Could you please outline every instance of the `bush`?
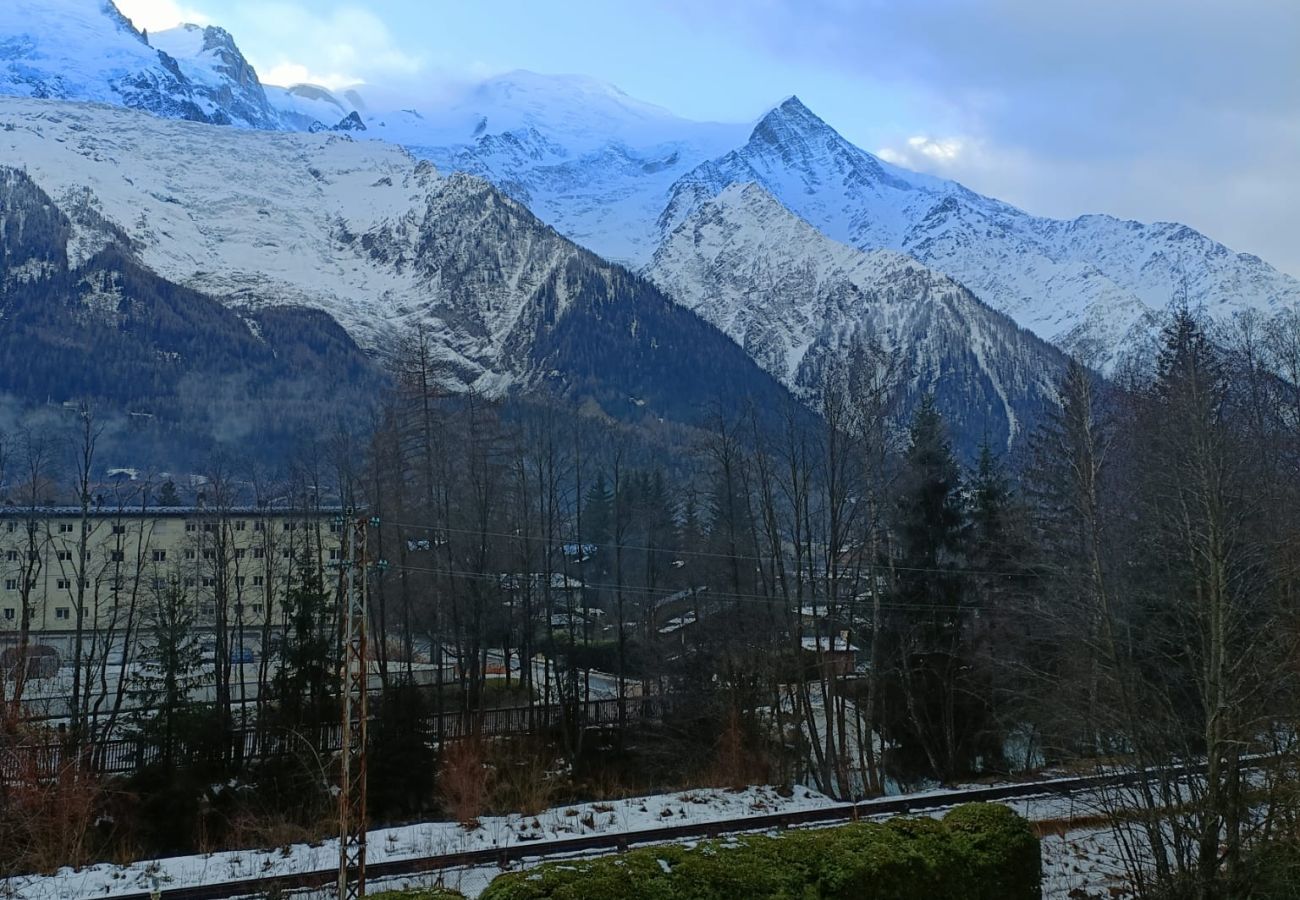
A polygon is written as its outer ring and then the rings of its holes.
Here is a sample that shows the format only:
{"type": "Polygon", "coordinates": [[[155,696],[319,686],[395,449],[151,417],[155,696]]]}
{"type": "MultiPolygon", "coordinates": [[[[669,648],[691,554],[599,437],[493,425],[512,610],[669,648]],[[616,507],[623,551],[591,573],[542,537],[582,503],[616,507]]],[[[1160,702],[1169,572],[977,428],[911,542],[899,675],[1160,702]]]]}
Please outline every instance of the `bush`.
{"type": "Polygon", "coordinates": [[[457,891],[448,888],[437,887],[433,888],[396,891],[387,891],[380,893],[367,895],[372,900],[464,900],[464,895],[457,891]]]}
{"type": "Polygon", "coordinates": [[[1040,847],[1027,822],[1005,807],[974,804],[953,809],[943,821],[928,819],[899,819],[881,823],[857,823],[830,829],[791,832],[778,836],[744,836],[729,840],[704,841],[689,849],[678,846],[645,848],[617,856],[554,863],[497,877],[482,895],[482,900],[594,900],[611,897],[639,900],[720,900],[769,897],[838,900],[889,900],[918,897],[960,900],[1028,900],[1041,897],[1040,847]]]}

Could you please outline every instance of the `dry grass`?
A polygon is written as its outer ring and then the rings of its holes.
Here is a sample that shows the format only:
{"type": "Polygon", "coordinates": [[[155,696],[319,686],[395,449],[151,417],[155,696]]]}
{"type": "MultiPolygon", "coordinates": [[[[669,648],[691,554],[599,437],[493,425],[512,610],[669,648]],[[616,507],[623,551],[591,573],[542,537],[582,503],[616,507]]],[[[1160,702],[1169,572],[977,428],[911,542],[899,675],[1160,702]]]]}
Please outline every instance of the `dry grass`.
{"type": "Polygon", "coordinates": [[[472,738],[450,743],[446,749],[438,781],[443,801],[449,811],[458,822],[467,827],[473,827],[486,808],[491,771],[486,762],[485,744],[481,739],[472,738]]]}

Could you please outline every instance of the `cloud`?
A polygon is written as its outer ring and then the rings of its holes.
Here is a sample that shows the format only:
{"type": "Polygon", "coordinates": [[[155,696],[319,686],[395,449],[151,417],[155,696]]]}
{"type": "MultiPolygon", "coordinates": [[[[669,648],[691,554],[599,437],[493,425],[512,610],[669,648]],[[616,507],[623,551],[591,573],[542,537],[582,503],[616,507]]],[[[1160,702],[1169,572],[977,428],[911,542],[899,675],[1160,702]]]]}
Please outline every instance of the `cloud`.
{"type": "Polygon", "coordinates": [[[424,60],[403,49],[383,20],[367,9],[355,6],[341,6],[322,12],[292,3],[262,3],[240,6],[244,19],[257,22],[256,32],[249,35],[244,51],[254,63],[265,82],[273,84],[291,84],[305,81],[335,88],[356,84],[414,77],[424,68],[424,60]]]}
{"type": "Polygon", "coordinates": [[[1300,276],[1300,245],[1291,229],[1277,227],[1300,205],[1300,57],[1294,46],[1300,31],[1300,4],[1292,0],[1052,0],[916,0],[904,4],[872,0],[665,0],[678,15],[717,33],[731,34],[768,57],[854,78],[875,93],[907,98],[905,121],[872,121],[873,109],[863,108],[861,122],[832,122],[906,166],[964,179],[971,188],[1017,201],[1034,211],[1058,216],[1102,211],[1145,219],[1180,219],[1237,249],[1253,252],[1300,276]],[[928,135],[961,135],[956,144],[928,135]]]}
{"type": "Polygon", "coordinates": [[[931,167],[949,168],[962,157],[967,148],[967,141],[959,138],[933,138],[922,135],[916,135],[908,138],[903,146],[897,148],[885,147],[877,151],[876,155],[888,162],[901,166],[914,169],[931,167]]]}
{"type": "Polygon", "coordinates": [[[115,0],[117,7],[137,28],[152,31],[160,31],[187,23],[203,25],[213,24],[211,19],[198,10],[182,5],[174,0],[115,0]]]}

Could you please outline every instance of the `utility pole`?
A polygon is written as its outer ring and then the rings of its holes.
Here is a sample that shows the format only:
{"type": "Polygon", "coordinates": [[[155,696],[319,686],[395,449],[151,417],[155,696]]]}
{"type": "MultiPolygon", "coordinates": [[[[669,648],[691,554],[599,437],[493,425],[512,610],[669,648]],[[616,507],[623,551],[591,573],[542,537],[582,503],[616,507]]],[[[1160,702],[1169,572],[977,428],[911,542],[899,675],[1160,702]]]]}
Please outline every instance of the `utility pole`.
{"type": "Polygon", "coordinates": [[[365,873],[367,824],[366,797],[367,766],[366,759],[368,704],[368,650],[367,643],[369,560],[367,548],[367,528],[378,525],[378,518],[368,519],[349,511],[335,522],[341,525],[344,557],[339,563],[342,643],[341,676],[341,739],[339,814],[340,821],[338,900],[365,898],[365,873]]]}

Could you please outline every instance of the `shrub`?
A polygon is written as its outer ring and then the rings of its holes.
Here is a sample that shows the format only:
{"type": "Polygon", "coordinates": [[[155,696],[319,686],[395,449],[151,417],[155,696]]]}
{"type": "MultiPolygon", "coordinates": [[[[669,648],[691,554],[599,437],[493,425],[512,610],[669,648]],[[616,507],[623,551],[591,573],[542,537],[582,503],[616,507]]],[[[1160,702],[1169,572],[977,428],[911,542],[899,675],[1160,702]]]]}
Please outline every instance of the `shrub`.
{"type": "Polygon", "coordinates": [[[617,856],[548,864],[532,869],[498,876],[482,895],[482,900],[595,900],[612,896],[632,900],[728,900],[739,897],[844,900],[890,900],[917,897],[960,900],[1026,900],[1041,897],[1039,844],[1025,821],[1004,807],[975,804],[954,809],[943,821],[928,819],[899,819],[881,823],[856,823],[835,828],[702,842],[689,849],[676,846],[645,848],[617,856]]]}

